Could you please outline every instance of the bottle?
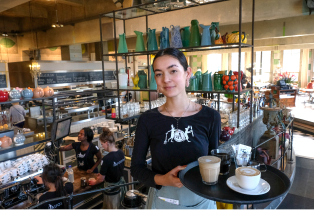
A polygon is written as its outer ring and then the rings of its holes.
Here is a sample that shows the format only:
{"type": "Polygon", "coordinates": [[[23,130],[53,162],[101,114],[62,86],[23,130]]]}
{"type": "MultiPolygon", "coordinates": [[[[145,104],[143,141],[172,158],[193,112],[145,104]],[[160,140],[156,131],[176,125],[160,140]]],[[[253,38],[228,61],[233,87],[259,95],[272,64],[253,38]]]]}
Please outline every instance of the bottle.
{"type": "Polygon", "coordinates": [[[111,117],[113,118],[116,118],[116,112],[115,108],[112,108],[111,115],[112,113],[111,117]]]}
{"type": "Polygon", "coordinates": [[[67,170],[68,174],[68,178],[71,183],[74,183],[74,173],[72,168],[70,164],[67,170]]]}

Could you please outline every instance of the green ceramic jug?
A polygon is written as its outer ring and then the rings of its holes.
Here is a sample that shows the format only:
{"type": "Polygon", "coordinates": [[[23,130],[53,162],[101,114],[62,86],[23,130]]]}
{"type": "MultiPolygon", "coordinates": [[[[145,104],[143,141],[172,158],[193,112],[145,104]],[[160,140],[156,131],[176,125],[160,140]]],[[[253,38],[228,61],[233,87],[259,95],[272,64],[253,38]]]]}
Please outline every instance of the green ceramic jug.
{"type": "Polygon", "coordinates": [[[208,71],[207,71],[203,74],[202,75],[202,90],[205,91],[212,91],[212,86],[211,71],[209,74],[208,71]]]}
{"type": "Polygon", "coordinates": [[[194,76],[193,75],[190,79],[189,90],[192,91],[197,91],[198,89],[198,79],[194,76]]]}
{"type": "Polygon", "coordinates": [[[123,33],[124,34],[119,34],[119,42],[118,49],[118,53],[128,53],[128,50],[126,40],[125,34],[123,33]]]}
{"type": "Polygon", "coordinates": [[[151,73],[150,86],[149,86],[151,90],[157,90],[157,86],[155,78],[154,70],[152,64],[150,67],[151,73]]]}
{"type": "Polygon", "coordinates": [[[190,41],[190,26],[188,26],[181,29],[181,36],[183,47],[189,47],[190,41]]]}
{"type": "Polygon", "coordinates": [[[193,47],[201,46],[200,45],[201,39],[199,38],[201,38],[199,30],[199,24],[197,20],[192,20],[191,23],[191,30],[190,41],[190,45],[188,46],[193,47]]]}
{"type": "Polygon", "coordinates": [[[156,29],[150,29],[149,27],[148,32],[148,51],[158,50],[157,41],[155,31],[156,33],[156,29]]]}
{"type": "Polygon", "coordinates": [[[222,76],[224,75],[217,73],[219,72],[215,72],[214,77],[214,89],[217,90],[223,90],[222,80],[222,76]]]}
{"type": "Polygon", "coordinates": [[[143,71],[145,70],[139,70],[138,73],[139,78],[138,87],[140,87],[140,89],[146,89],[147,87],[147,74],[143,71]]]}
{"type": "Polygon", "coordinates": [[[143,38],[143,33],[138,31],[134,31],[137,36],[136,45],[135,51],[138,52],[145,51],[144,39],[143,38]]]}
{"type": "Polygon", "coordinates": [[[198,69],[196,73],[194,74],[197,79],[198,84],[197,88],[199,88],[196,90],[202,90],[202,74],[201,69],[198,69]]]}

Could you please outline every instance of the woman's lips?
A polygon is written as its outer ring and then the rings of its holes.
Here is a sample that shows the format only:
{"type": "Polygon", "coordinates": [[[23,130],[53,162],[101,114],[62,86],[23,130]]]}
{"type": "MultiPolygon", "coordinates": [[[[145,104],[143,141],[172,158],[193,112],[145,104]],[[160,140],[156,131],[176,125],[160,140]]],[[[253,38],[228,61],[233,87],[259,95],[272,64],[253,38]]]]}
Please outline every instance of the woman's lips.
{"type": "Polygon", "coordinates": [[[166,90],[170,90],[175,87],[173,86],[168,86],[163,88],[166,90]]]}

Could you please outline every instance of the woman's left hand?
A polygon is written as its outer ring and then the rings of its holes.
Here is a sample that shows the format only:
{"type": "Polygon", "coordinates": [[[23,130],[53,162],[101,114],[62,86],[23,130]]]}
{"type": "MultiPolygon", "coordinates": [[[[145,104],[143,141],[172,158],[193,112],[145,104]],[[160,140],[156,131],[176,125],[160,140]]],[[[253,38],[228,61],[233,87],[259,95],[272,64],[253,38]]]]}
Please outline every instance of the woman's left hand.
{"type": "Polygon", "coordinates": [[[88,173],[92,173],[94,171],[92,169],[88,169],[86,172],[88,173]]]}

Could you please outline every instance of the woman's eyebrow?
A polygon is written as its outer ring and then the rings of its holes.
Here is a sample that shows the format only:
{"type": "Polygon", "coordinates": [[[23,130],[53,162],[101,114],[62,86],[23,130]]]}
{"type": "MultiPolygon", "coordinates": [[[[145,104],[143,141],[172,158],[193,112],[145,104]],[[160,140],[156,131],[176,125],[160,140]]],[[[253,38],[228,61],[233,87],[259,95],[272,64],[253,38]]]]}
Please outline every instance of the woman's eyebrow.
{"type": "Polygon", "coordinates": [[[175,64],[173,64],[167,67],[167,69],[169,69],[173,67],[179,67],[175,64]]]}

